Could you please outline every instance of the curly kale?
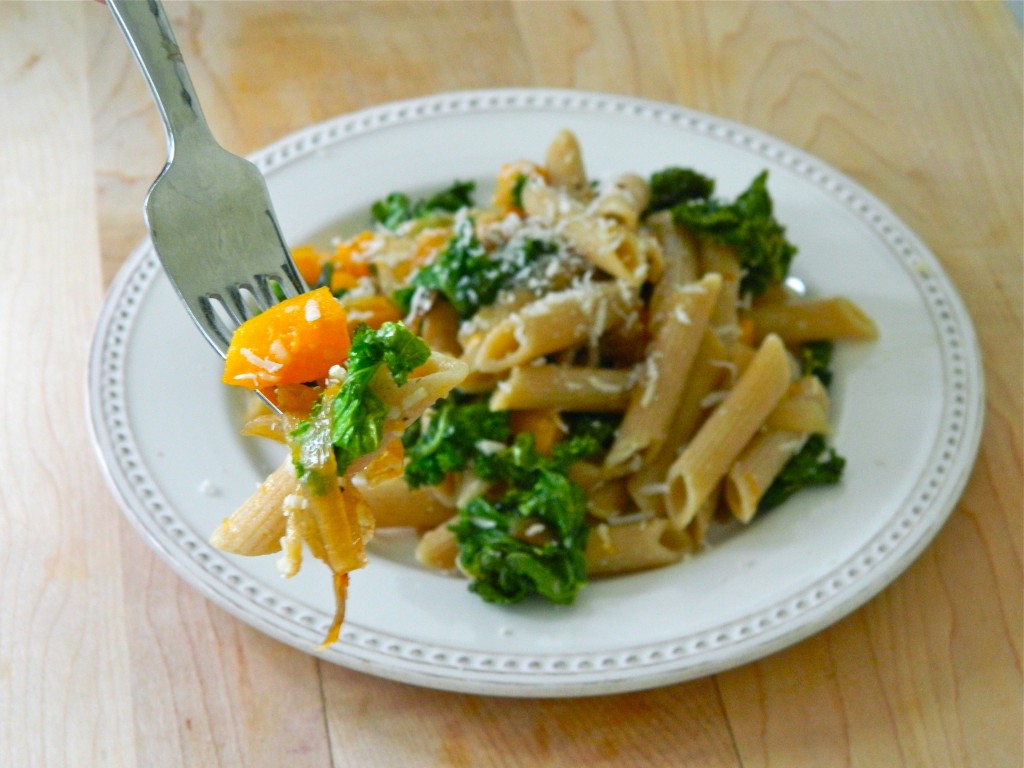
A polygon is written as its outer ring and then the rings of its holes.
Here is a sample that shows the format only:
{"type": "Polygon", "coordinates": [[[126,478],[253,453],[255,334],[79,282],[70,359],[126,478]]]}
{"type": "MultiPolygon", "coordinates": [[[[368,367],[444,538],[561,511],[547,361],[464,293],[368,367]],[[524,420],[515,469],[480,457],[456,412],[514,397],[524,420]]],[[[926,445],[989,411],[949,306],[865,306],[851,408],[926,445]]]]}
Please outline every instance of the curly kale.
{"type": "Polygon", "coordinates": [[[801,347],[799,352],[802,375],[815,375],[826,388],[831,384],[832,374],[830,367],[835,344],[829,340],[823,340],[804,343],[801,347]]]}
{"type": "Polygon", "coordinates": [[[492,304],[500,292],[541,257],[555,253],[557,248],[551,241],[528,239],[512,242],[490,255],[476,236],[472,220],[466,219],[457,226],[455,235],[446,245],[435,261],[417,271],[407,287],[396,292],[394,299],[407,311],[416,288],[437,292],[450,302],[462,320],[471,317],[480,307],[492,304]]]}
{"type": "Polygon", "coordinates": [[[387,229],[394,231],[402,224],[408,221],[438,214],[453,213],[464,207],[473,207],[472,193],[475,189],[475,183],[456,180],[451,186],[432,196],[415,201],[411,200],[406,194],[398,192],[392,193],[383,199],[372,204],[371,213],[374,219],[387,229]]]}
{"type": "Polygon", "coordinates": [[[713,193],[715,184],[714,180],[693,170],[676,167],[671,167],[655,173],[650,177],[649,184],[652,193],[644,216],[663,210],[670,209],[680,204],[709,198],[713,193]]]}
{"type": "Polygon", "coordinates": [[[555,446],[550,457],[539,453],[530,432],[511,437],[507,412],[491,412],[485,399],[477,402],[464,395],[452,395],[434,408],[425,426],[407,431],[405,442],[408,459],[404,478],[411,487],[440,483],[448,472],[469,471],[492,484],[492,492],[473,499],[460,509],[456,522],[450,526],[458,542],[460,567],[472,578],[470,589],[489,602],[513,603],[535,593],[557,603],[570,603],[586,580],[585,550],[587,538],[585,491],[566,476],[573,463],[606,449],[613,439],[618,417],[582,415],[573,419],[568,437],[555,446]]]}
{"type": "Polygon", "coordinates": [[[570,604],[586,580],[585,550],[587,538],[585,490],[565,476],[565,461],[544,457],[535,450],[531,433],[517,435],[512,445],[498,452],[478,454],[474,471],[483,479],[504,485],[506,490],[496,501],[480,495],[461,508],[456,522],[450,526],[458,543],[460,568],[472,578],[470,589],[488,602],[516,603],[535,593],[559,604],[570,604]]]}
{"type": "Polygon", "coordinates": [[[785,237],[785,229],[773,216],[773,204],[767,189],[767,170],[756,177],[749,187],[731,203],[712,197],[691,199],[674,205],[671,209],[674,221],[692,232],[734,249],[744,272],[741,282],[741,292],[760,295],[770,286],[784,279],[797,249],[785,237]]]}
{"type": "Polygon", "coordinates": [[[425,425],[408,430],[403,438],[408,460],[405,470],[405,480],[411,488],[442,483],[447,473],[464,471],[478,454],[480,441],[505,443],[510,435],[508,411],[491,411],[486,400],[474,402],[454,393],[435,405],[425,425]]]}
{"type": "Polygon", "coordinates": [[[377,331],[362,324],[354,335],[346,365],[346,379],[334,397],[325,399],[323,395],[313,406],[309,416],[298,424],[287,436],[297,477],[319,494],[325,483],[335,481],[326,471],[332,455],[339,474],[344,472],[353,461],[377,449],[383,436],[383,425],[388,409],[370,387],[370,382],[383,364],[398,385],[405,383],[410,372],[429,358],[430,348],[401,323],[387,322],[377,331]]]}
{"type": "Polygon", "coordinates": [[[806,442],[801,450],[790,459],[763,496],[758,506],[758,510],[763,512],[778,506],[799,490],[810,486],[835,484],[840,481],[845,465],[845,459],[837,454],[834,449],[827,446],[824,437],[820,435],[812,435],[806,442]]]}

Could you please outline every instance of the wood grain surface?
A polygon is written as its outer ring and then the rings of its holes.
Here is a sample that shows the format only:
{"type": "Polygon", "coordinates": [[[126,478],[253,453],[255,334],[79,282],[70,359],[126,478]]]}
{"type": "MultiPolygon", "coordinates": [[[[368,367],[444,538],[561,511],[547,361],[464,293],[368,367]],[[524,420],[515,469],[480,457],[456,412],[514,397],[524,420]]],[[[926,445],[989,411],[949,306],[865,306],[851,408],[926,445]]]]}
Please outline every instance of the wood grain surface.
{"type": "Polygon", "coordinates": [[[729,672],[648,692],[573,700],[506,700],[417,689],[325,664],[262,635],[213,606],[176,577],[122,518],[93,458],[83,404],[88,345],[105,287],[145,232],[140,202],[165,157],[165,140],[147,89],[107,9],[97,2],[2,2],[0,6],[0,451],[0,766],[480,766],[684,766],[709,767],[925,766],[1018,767],[1022,765],[1022,543],[1024,504],[1022,485],[1022,268],[1024,213],[1021,31],[1003,2],[745,3],[635,2],[168,2],[168,10],[210,123],[228,149],[247,153],[309,123],[390,100],[456,89],[507,86],[575,87],[658,99],[721,115],[769,132],[824,159],[875,193],[929,244],[950,275],[972,315],[985,359],[987,412],[979,460],[958,508],[932,545],[890,588],[849,617],[796,646],[729,672]]]}

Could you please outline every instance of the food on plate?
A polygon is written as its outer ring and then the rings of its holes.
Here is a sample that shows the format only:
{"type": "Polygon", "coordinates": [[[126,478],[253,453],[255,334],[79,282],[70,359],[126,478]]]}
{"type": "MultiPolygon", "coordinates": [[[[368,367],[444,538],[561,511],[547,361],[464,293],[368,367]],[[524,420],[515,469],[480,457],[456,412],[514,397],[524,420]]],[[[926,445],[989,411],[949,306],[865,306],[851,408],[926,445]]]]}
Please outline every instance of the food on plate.
{"type": "Polygon", "coordinates": [[[833,342],[876,338],[876,326],[846,298],[803,298],[785,285],[795,250],[774,214],[765,172],[732,201],[716,196],[714,180],[692,169],[670,167],[646,178],[631,172],[598,181],[587,175],[577,137],[565,130],[555,137],[542,163],[520,160],[500,167],[488,206],[475,203],[476,184],[462,181],[420,199],[398,191],[373,204],[371,228],[325,247],[306,245],[294,250],[295,262],[313,290],[276,306],[237,329],[226,365],[224,382],[259,390],[283,411],[254,413],[244,431],[285,442],[291,456],[213,535],[215,546],[248,556],[280,552],[283,574],[298,572],[304,546],[333,572],[338,609],[325,643],[339,637],[349,573],[365,564],[365,545],[376,528],[418,528],[417,557],[425,566],[464,575],[471,590],[492,603],[516,603],[532,595],[568,605],[590,577],[667,565],[701,549],[715,520],[746,523],[805,487],[839,482],[845,461],[827,444],[833,342]]]}

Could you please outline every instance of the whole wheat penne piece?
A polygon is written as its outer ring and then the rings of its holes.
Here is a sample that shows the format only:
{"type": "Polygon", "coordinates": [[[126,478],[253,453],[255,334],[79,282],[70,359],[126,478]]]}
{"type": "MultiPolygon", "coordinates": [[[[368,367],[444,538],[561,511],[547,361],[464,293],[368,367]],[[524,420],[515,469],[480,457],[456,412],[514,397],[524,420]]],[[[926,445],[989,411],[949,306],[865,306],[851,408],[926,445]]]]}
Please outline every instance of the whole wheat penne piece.
{"type": "Polygon", "coordinates": [[[663,566],[680,560],[683,553],[662,544],[661,539],[669,522],[664,519],[652,518],[638,522],[617,525],[601,523],[591,531],[585,553],[588,574],[594,576],[630,572],[663,566]]]}
{"type": "Polygon", "coordinates": [[[877,327],[870,317],[853,302],[843,297],[832,297],[815,300],[804,300],[787,303],[759,303],[752,307],[747,316],[753,323],[756,336],[760,338],[772,333],[778,335],[787,345],[794,346],[812,341],[827,340],[872,340],[878,337],[877,327]]]}
{"type": "MultiPolygon", "coordinates": [[[[712,318],[712,326],[719,329],[738,329],[738,309],[740,282],[742,273],[739,261],[734,249],[715,242],[707,238],[703,238],[700,243],[700,261],[702,273],[716,273],[722,276],[722,286],[712,318]]],[[[730,334],[722,334],[727,340],[730,334]]]]}
{"type": "Polygon", "coordinates": [[[563,189],[578,199],[586,199],[590,192],[581,150],[575,134],[567,130],[560,130],[548,147],[545,160],[545,167],[552,185],[563,189]]]}
{"type": "Polygon", "coordinates": [[[604,520],[621,514],[625,510],[629,508],[630,500],[626,484],[626,478],[622,477],[602,482],[589,489],[587,493],[587,505],[589,514],[593,516],[604,520]]]}
{"type": "Polygon", "coordinates": [[[716,334],[708,328],[705,332],[668,430],[666,439],[657,450],[645,456],[642,467],[628,479],[628,487],[635,504],[641,511],[654,513],[663,517],[666,513],[667,474],[669,468],[696,431],[710,406],[705,406],[705,399],[728,377],[728,370],[722,364],[726,357],[724,348],[716,334]]]}
{"type": "Polygon", "coordinates": [[[458,339],[459,319],[457,312],[452,305],[444,301],[436,301],[423,317],[419,332],[421,337],[433,351],[444,353],[457,358],[463,351],[458,339]]]}
{"type": "Polygon", "coordinates": [[[373,512],[377,528],[406,527],[425,529],[436,527],[451,517],[454,511],[453,506],[441,500],[431,487],[413,489],[409,487],[402,476],[391,478],[375,485],[369,485],[359,489],[364,500],[373,512]]]}
{"type": "Polygon", "coordinates": [[[569,348],[592,339],[595,343],[602,333],[623,323],[633,306],[636,297],[614,282],[601,282],[550,294],[525,306],[488,330],[475,348],[472,363],[478,371],[489,373],[504,371],[519,365],[524,365],[539,357],[569,348]]]}
{"type": "Polygon", "coordinates": [[[490,400],[490,410],[529,409],[551,409],[576,412],[623,412],[629,401],[629,393],[632,386],[632,377],[629,371],[591,367],[542,365],[538,366],[524,366],[513,368],[507,379],[498,383],[490,400]]]}
{"type": "Polygon", "coordinates": [[[285,499],[298,493],[299,485],[289,459],[272,472],[253,494],[228,517],[221,524],[212,534],[210,541],[213,546],[228,553],[249,556],[264,555],[279,551],[286,532],[285,499]]]}
{"type": "Polygon", "coordinates": [[[781,401],[769,415],[766,421],[766,428],[799,433],[820,434],[828,434],[832,431],[828,418],[830,403],[827,391],[816,376],[808,375],[793,383],[781,401]]]}
{"type": "Polygon", "coordinates": [[[654,252],[661,250],[657,240],[650,234],[633,230],[615,220],[584,215],[562,217],[559,227],[560,234],[565,238],[571,250],[584,256],[597,267],[631,286],[639,286],[648,278],[650,261],[661,261],[661,255],[654,252]]]}
{"type": "Polygon", "coordinates": [[[676,529],[685,527],[724,476],[735,459],[761,426],[785,393],[793,377],[793,364],[780,338],[773,335],[765,339],[752,361],[723,401],[708,418],[680,456],[669,469],[667,503],[670,517],[676,529]]]}
{"type": "Polygon", "coordinates": [[[650,188],[646,180],[636,174],[625,173],[599,188],[597,196],[589,205],[587,210],[589,214],[611,219],[630,229],[636,229],[640,218],[650,199],[650,188]]]}
{"type": "Polygon", "coordinates": [[[743,451],[730,469],[724,481],[726,503],[735,518],[744,523],[749,523],[756,513],[761,498],[789,459],[801,449],[809,435],[777,430],[768,430],[759,433],[743,451]]]}
{"type": "Polygon", "coordinates": [[[448,571],[456,569],[458,553],[458,544],[453,532],[449,530],[448,526],[457,520],[457,516],[453,516],[444,523],[428,531],[420,538],[415,551],[415,558],[425,566],[435,569],[448,571]]]}
{"type": "Polygon", "coordinates": [[[650,278],[656,281],[649,307],[651,316],[659,316],[663,313],[662,306],[674,286],[694,282],[699,279],[698,246],[694,237],[674,224],[670,211],[662,211],[648,218],[647,222],[661,247],[660,252],[662,263],[652,263],[650,278]]]}
{"type": "Polygon", "coordinates": [[[674,297],[665,303],[663,318],[655,318],[654,338],[648,352],[642,379],[632,393],[629,405],[606,461],[609,465],[623,463],[635,454],[649,450],[656,450],[666,438],[668,428],[681,396],[681,383],[687,380],[721,287],[721,277],[711,273],[698,282],[677,287],[674,297]]]}

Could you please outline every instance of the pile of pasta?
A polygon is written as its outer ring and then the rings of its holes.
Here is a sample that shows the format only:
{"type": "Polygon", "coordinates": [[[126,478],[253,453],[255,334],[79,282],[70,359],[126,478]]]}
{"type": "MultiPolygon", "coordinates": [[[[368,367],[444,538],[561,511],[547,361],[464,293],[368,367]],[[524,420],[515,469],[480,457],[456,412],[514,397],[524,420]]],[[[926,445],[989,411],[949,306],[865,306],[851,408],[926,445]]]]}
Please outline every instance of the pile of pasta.
{"type": "MultiPolygon", "coordinates": [[[[486,403],[491,412],[507,412],[513,435],[529,433],[538,453],[550,455],[569,432],[567,423],[575,414],[597,415],[615,424],[610,442],[565,469],[566,478],[585,494],[585,540],[582,553],[588,576],[607,575],[672,564],[701,548],[716,518],[750,524],[772,482],[812,436],[829,434],[829,393],[820,376],[801,371],[800,352],[809,342],[873,339],[876,326],[852,301],[839,297],[808,299],[788,290],[780,276],[754,295],[743,290],[746,269],[736,248],[710,234],[690,231],[669,208],[652,212],[650,181],[631,172],[595,183],[588,177],[577,137],[565,130],[554,138],[543,163],[516,161],[501,167],[489,206],[442,205],[320,248],[307,246],[294,250],[295,261],[309,283],[332,290],[344,312],[349,331],[400,321],[431,347],[431,362],[398,387],[385,376],[374,382],[390,412],[386,436],[377,450],[344,470],[337,483],[345,499],[323,515],[346,509],[353,529],[414,528],[421,532],[416,557],[428,567],[458,574],[462,567],[456,521],[473,498],[495,499],[502,489],[467,465],[430,483],[410,484],[404,472],[408,460],[400,438],[414,420],[428,426],[446,395],[486,403]],[[483,263],[523,252],[519,245],[541,243],[536,258],[510,268],[493,296],[451,292],[423,277],[459,237],[474,246],[466,252],[483,263]]],[[[321,559],[331,561],[316,528],[294,513],[310,506],[310,496],[286,461],[247,503],[226,520],[212,540],[222,549],[248,556],[284,551],[284,573],[296,572],[300,539],[321,559]]],[[[264,412],[253,414],[246,431],[280,439],[309,405],[308,394],[302,406],[282,417],[264,412]]],[[[336,575],[363,564],[363,555],[332,566],[336,575]]],[[[480,443],[481,454],[506,448],[480,443]]]]}

